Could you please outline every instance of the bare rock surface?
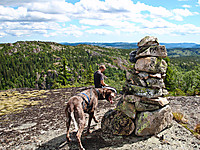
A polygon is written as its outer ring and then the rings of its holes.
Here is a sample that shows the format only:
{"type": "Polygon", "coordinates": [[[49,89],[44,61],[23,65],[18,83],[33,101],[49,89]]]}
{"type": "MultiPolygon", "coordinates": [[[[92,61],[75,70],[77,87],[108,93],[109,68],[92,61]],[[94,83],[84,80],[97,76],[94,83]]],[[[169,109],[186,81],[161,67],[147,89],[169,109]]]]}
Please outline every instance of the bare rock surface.
{"type": "MultiPolygon", "coordinates": [[[[78,145],[75,139],[75,133],[73,122],[70,134],[73,141],[70,143],[66,142],[66,133],[64,109],[65,108],[64,103],[69,97],[81,91],[82,88],[68,88],[64,89],[50,90],[44,93],[45,96],[40,98],[36,97],[28,98],[32,101],[37,101],[41,99],[42,103],[32,106],[28,106],[22,111],[0,116],[0,149],[5,150],[15,149],[26,150],[48,150],[52,149],[63,150],[78,150],[78,145]]],[[[106,134],[101,131],[101,122],[97,123],[97,124],[92,121],[91,127],[92,133],[88,135],[84,133],[82,137],[83,146],[88,150],[95,150],[99,149],[104,150],[122,150],[133,149],[144,150],[148,149],[157,150],[186,150],[184,149],[196,150],[200,150],[200,140],[193,136],[190,131],[189,131],[175,121],[172,122],[172,126],[162,131],[156,136],[137,137],[133,135],[125,136],[118,136],[110,134],[106,134]]],[[[196,96],[191,96],[187,97],[168,97],[172,111],[182,111],[188,120],[188,126],[192,129],[194,129],[195,125],[200,122],[200,97],[196,96]]],[[[107,111],[116,107],[118,100],[114,101],[113,105],[109,104],[106,100],[100,100],[97,110],[95,114],[98,120],[102,120],[102,118],[107,111]]],[[[34,89],[16,89],[20,93],[34,89]]],[[[88,115],[85,116],[88,120],[88,115]]]]}
{"type": "Polygon", "coordinates": [[[148,111],[142,112],[137,115],[136,122],[136,127],[135,134],[139,136],[143,136],[150,135],[158,134],[161,131],[167,127],[169,127],[171,124],[173,117],[172,111],[170,106],[168,105],[160,109],[153,111],[148,111]]]}

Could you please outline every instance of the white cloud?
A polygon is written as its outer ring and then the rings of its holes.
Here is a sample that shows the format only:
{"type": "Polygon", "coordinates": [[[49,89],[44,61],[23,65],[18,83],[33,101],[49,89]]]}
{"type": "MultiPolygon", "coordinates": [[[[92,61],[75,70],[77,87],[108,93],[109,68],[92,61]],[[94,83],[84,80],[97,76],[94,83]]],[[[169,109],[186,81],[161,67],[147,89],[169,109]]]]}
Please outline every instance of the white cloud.
{"type": "Polygon", "coordinates": [[[8,35],[19,36],[35,34],[48,34],[46,33],[50,30],[54,30],[58,28],[59,28],[59,24],[55,23],[36,22],[32,23],[33,22],[25,22],[21,23],[17,22],[3,22],[5,23],[1,23],[0,25],[2,28],[2,32],[3,30],[6,35],[8,35]]]}
{"type": "Polygon", "coordinates": [[[84,30],[90,28],[87,26],[83,26],[79,27],[75,25],[70,24],[72,25],[69,26],[64,28],[59,28],[56,30],[50,33],[44,35],[47,37],[60,35],[65,36],[71,35],[77,37],[79,37],[83,35],[83,32],[84,30]]]}
{"type": "Polygon", "coordinates": [[[182,5],[182,7],[187,8],[191,8],[191,6],[189,5],[182,5]]]}
{"type": "Polygon", "coordinates": [[[178,21],[182,21],[184,16],[185,17],[191,16],[197,14],[195,13],[190,12],[188,9],[175,9],[172,11],[174,14],[175,15],[171,18],[178,21]]]}
{"type": "MultiPolygon", "coordinates": [[[[200,14],[197,12],[192,12],[187,9],[191,5],[183,5],[184,9],[175,9],[169,10],[164,7],[155,7],[139,2],[135,3],[130,0],[81,0],[73,5],[70,1],[65,2],[65,0],[22,0],[18,1],[14,0],[8,0],[6,1],[0,1],[0,37],[8,35],[14,35],[19,36],[35,34],[43,34],[47,37],[61,35],[66,36],[71,35],[77,37],[83,36],[85,32],[92,34],[112,34],[115,30],[118,34],[123,32],[130,33],[140,33],[175,34],[185,34],[189,33],[194,34],[199,34],[199,27],[194,26],[188,24],[186,25],[177,25],[168,21],[170,20],[183,21],[185,17],[196,15],[200,14]],[[105,26],[112,30],[101,29],[105,26]],[[72,25],[74,20],[76,25],[72,25]],[[62,25],[66,23],[66,27],[62,25]],[[192,26],[192,29],[188,28],[192,26]]],[[[200,0],[198,2],[200,5],[200,0]]]]}
{"type": "Polygon", "coordinates": [[[52,14],[44,13],[36,11],[28,11],[27,8],[21,7],[20,7],[16,9],[8,7],[0,6],[0,21],[9,21],[14,22],[27,21],[34,22],[51,21],[59,21],[63,22],[71,20],[68,17],[63,14],[52,14]]]}
{"type": "Polygon", "coordinates": [[[95,29],[91,30],[86,30],[87,33],[94,34],[98,34],[102,35],[111,34],[112,32],[112,31],[104,29],[95,29]]]}

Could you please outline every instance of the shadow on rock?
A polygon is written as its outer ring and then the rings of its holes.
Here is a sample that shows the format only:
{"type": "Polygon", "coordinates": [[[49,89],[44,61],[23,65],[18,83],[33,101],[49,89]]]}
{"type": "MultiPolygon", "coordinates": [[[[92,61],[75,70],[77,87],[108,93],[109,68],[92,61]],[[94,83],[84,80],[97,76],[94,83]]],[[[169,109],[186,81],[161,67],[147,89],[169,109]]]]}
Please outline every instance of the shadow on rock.
{"type": "MultiPolygon", "coordinates": [[[[127,136],[118,136],[107,134],[102,133],[101,129],[97,130],[87,135],[85,132],[82,136],[82,143],[84,148],[88,150],[96,150],[102,148],[110,147],[115,148],[123,146],[125,144],[130,144],[138,142],[150,138],[150,136],[144,137],[137,137],[133,135],[127,136]]],[[[77,150],[79,149],[78,144],[75,137],[76,137],[76,132],[72,132],[70,136],[72,140],[71,142],[67,142],[66,139],[66,134],[56,137],[45,143],[39,146],[36,150],[51,150],[55,149],[59,150],[63,149],[68,150],[77,150]]]]}

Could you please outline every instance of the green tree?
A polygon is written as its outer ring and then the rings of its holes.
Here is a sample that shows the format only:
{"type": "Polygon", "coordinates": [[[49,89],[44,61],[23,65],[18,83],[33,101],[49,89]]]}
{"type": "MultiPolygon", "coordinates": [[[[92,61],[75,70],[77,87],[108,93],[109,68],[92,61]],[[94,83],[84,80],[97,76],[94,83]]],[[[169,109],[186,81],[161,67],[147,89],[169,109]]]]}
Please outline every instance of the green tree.
{"type": "Polygon", "coordinates": [[[91,65],[90,65],[87,72],[87,83],[92,84],[94,81],[94,75],[93,77],[94,72],[91,65]]]}
{"type": "Polygon", "coordinates": [[[70,80],[72,76],[72,74],[70,72],[69,73],[67,60],[64,56],[62,60],[62,65],[60,69],[60,71],[58,77],[58,83],[59,81],[62,85],[67,86],[65,85],[70,84],[70,80]]]}
{"type": "Polygon", "coordinates": [[[166,57],[165,60],[168,66],[167,68],[166,75],[165,80],[164,78],[165,85],[167,90],[172,91],[175,89],[174,74],[174,72],[172,68],[171,69],[170,61],[169,57],[166,57]]]}

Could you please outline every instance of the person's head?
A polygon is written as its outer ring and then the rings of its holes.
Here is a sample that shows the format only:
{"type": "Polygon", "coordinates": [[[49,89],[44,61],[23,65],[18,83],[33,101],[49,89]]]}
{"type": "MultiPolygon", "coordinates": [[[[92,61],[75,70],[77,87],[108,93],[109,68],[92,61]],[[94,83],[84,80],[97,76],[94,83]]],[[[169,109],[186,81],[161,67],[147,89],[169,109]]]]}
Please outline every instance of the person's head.
{"type": "Polygon", "coordinates": [[[100,71],[103,72],[107,69],[106,68],[105,65],[101,65],[99,68],[100,71]]]}

